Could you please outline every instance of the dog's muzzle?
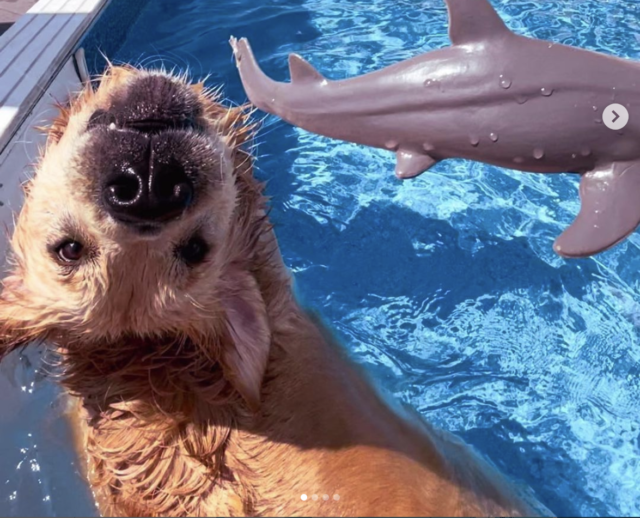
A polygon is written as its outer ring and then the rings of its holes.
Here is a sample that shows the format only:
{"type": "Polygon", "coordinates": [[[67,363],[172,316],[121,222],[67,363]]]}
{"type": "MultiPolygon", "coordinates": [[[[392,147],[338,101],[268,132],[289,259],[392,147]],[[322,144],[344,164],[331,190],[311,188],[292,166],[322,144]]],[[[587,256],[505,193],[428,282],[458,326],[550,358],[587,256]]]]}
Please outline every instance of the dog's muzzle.
{"type": "Polygon", "coordinates": [[[108,110],[97,110],[90,119],[87,129],[94,132],[110,150],[104,152],[105,157],[118,153],[118,158],[112,163],[103,163],[100,185],[102,204],[108,214],[120,223],[140,229],[159,228],[162,224],[178,218],[194,202],[195,192],[193,177],[185,168],[190,158],[184,144],[185,138],[198,132],[197,122],[201,114],[201,108],[196,95],[187,86],[162,75],[148,75],[136,79],[114,98],[108,110]],[[183,142],[181,149],[177,142],[183,142]]]}

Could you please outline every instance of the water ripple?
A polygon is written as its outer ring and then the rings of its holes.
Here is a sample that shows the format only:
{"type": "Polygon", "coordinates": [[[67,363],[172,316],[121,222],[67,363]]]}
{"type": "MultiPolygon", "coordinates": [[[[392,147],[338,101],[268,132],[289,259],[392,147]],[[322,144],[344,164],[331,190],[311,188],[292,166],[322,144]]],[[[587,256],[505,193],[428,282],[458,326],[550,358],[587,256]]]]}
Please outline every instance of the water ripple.
{"type": "MultiPolygon", "coordinates": [[[[366,363],[385,385],[437,423],[466,437],[511,475],[533,487],[538,497],[560,515],[637,515],[640,511],[640,457],[638,446],[638,345],[639,301],[637,274],[639,263],[638,236],[595,259],[567,262],[552,253],[551,243],[574,218],[579,208],[578,178],[568,175],[530,175],[461,160],[447,160],[412,182],[399,183],[391,177],[395,160],[390,153],[337,142],[296,130],[299,153],[291,168],[295,182],[280,234],[285,234],[287,248],[301,252],[285,226],[296,211],[338,231],[333,245],[360,248],[347,253],[333,252],[337,257],[320,281],[303,275],[309,299],[318,304],[321,292],[336,291],[324,308],[360,361],[366,363]],[[367,297],[350,292],[338,270],[351,262],[360,262],[367,297]],[[393,294],[392,282],[406,288],[406,294],[393,294]],[[378,239],[368,237],[372,226],[378,227],[378,239]],[[364,261],[365,254],[376,254],[376,260],[364,261]],[[422,233],[411,225],[434,229],[422,233]],[[475,265],[498,265],[499,271],[475,265]],[[411,234],[410,249],[403,234],[411,234]]],[[[283,50],[300,52],[331,79],[365,73],[448,43],[446,18],[442,1],[406,2],[366,1],[306,0],[321,37],[283,50]]],[[[510,26],[522,34],[637,59],[640,55],[640,41],[633,36],[639,32],[640,7],[637,2],[541,1],[493,1],[510,26]]],[[[322,252],[315,259],[326,261],[322,252]]]]}

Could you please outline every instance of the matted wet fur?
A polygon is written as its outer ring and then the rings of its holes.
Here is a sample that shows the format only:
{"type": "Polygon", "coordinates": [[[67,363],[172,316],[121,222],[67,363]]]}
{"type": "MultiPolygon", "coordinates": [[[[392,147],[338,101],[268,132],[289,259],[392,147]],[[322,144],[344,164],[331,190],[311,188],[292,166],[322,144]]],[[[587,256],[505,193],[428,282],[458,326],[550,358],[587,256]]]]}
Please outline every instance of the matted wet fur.
{"type": "Polygon", "coordinates": [[[319,515],[401,516],[532,515],[544,508],[530,508],[498,473],[455,438],[435,430],[415,416],[401,417],[385,404],[360,370],[350,363],[318,320],[300,308],[293,296],[289,277],[267,218],[262,186],[252,177],[252,160],[244,147],[253,134],[246,110],[221,106],[213,93],[180,77],[126,67],[110,67],[95,88],[87,88],[71,101],[49,130],[49,138],[33,180],[26,186],[26,199],[12,239],[13,262],[0,299],[0,356],[33,340],[45,340],[57,356],[61,383],[77,400],[74,421],[91,486],[104,515],[128,516],[319,515]],[[159,232],[148,236],[126,227],[105,213],[101,177],[134,150],[140,140],[159,164],[178,160],[197,189],[195,200],[180,217],[165,224],[159,232]],[[194,265],[180,259],[184,244],[196,235],[207,253],[194,265]]]}

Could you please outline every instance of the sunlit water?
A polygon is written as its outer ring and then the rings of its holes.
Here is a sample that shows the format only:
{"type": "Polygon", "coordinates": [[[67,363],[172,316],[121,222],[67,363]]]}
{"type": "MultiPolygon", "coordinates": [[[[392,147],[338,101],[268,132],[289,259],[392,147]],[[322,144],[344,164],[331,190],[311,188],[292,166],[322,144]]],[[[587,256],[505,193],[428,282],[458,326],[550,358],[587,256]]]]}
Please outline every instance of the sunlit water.
{"type": "MultiPolygon", "coordinates": [[[[274,118],[267,118],[257,142],[257,176],[268,181],[272,214],[285,260],[295,273],[299,295],[306,304],[320,311],[358,362],[364,363],[382,387],[414,406],[431,421],[462,436],[515,480],[532,488],[538,498],[559,516],[640,515],[640,368],[638,270],[640,266],[640,238],[637,234],[616,248],[593,259],[565,261],[552,253],[552,240],[571,222],[579,207],[576,178],[569,175],[531,175],[460,160],[445,160],[417,179],[401,183],[393,178],[394,158],[391,153],[325,139],[294,128],[274,118]]],[[[448,45],[446,13],[443,0],[408,1],[370,0],[190,0],[153,0],[131,31],[115,60],[190,69],[194,77],[209,75],[210,85],[224,84],[224,93],[233,103],[245,101],[227,41],[230,35],[249,37],[262,67],[275,79],[288,80],[286,54],[298,51],[331,80],[371,71],[428,50],[448,45]]],[[[34,379],[33,368],[23,363],[2,369],[14,381],[13,398],[0,395],[0,514],[19,515],[34,509],[49,516],[87,512],[87,501],[73,503],[76,480],[68,446],[49,441],[37,449],[32,438],[44,436],[53,392],[49,382],[34,379]],[[34,392],[20,391],[34,381],[34,392]]],[[[640,60],[640,3],[618,0],[580,0],[552,1],[492,0],[511,28],[519,33],[640,60]]]]}

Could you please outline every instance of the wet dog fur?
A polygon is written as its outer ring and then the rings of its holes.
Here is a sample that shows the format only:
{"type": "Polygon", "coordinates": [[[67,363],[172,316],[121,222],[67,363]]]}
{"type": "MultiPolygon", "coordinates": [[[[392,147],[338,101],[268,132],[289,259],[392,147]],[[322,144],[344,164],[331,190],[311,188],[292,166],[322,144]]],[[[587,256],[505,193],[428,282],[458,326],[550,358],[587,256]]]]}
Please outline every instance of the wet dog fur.
{"type": "Polygon", "coordinates": [[[263,188],[252,176],[252,158],[246,150],[253,131],[246,109],[224,107],[213,92],[177,76],[127,67],[110,67],[97,84],[74,97],[49,129],[48,141],[33,178],[26,186],[26,198],[12,238],[12,263],[0,299],[0,356],[34,341],[45,341],[56,356],[61,383],[77,402],[72,416],[90,483],[104,516],[187,516],[260,515],[299,516],[427,516],[532,515],[540,512],[524,502],[505,479],[458,440],[429,426],[414,415],[401,416],[386,404],[356,365],[352,365],[319,320],[298,306],[268,218],[263,188]],[[158,164],[179,162],[195,188],[193,201],[180,217],[151,229],[133,228],[112,218],[103,207],[104,175],[115,167],[124,170],[147,151],[158,164]],[[195,240],[203,250],[196,264],[184,260],[182,250],[195,240]]]}

